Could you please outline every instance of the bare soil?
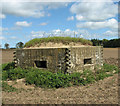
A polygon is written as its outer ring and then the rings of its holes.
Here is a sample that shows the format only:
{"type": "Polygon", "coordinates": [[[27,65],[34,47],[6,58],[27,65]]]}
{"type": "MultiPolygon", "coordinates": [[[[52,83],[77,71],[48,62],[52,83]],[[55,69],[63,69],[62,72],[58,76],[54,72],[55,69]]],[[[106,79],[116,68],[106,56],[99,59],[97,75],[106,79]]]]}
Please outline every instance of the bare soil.
{"type": "MultiPolygon", "coordinates": [[[[4,104],[118,104],[118,76],[116,73],[114,76],[106,78],[106,79],[100,81],[93,84],[91,84],[84,86],[77,86],[65,88],[54,89],[50,89],[36,88],[32,86],[30,87],[29,85],[29,89],[20,90],[15,92],[6,92],[2,91],[3,101],[4,104]]],[[[24,82],[21,82],[22,80],[20,81],[18,81],[16,85],[18,85],[18,87],[16,88],[25,88],[24,82]],[[21,83],[24,85],[22,87],[21,83]],[[21,86],[19,86],[20,83],[21,86]]],[[[14,86],[15,88],[15,85],[14,86]]]]}
{"type": "Polygon", "coordinates": [[[104,62],[109,64],[116,65],[120,67],[120,48],[103,48],[103,54],[104,62]]]}
{"type": "Polygon", "coordinates": [[[0,59],[0,61],[1,59],[0,64],[2,63],[2,64],[10,62],[14,61],[13,60],[13,51],[14,53],[15,49],[6,49],[8,50],[2,49],[4,50],[0,50],[0,54],[2,55],[0,59]]]}
{"type": "Polygon", "coordinates": [[[103,48],[103,55],[104,59],[113,58],[117,59],[120,58],[120,48],[103,48]]]}

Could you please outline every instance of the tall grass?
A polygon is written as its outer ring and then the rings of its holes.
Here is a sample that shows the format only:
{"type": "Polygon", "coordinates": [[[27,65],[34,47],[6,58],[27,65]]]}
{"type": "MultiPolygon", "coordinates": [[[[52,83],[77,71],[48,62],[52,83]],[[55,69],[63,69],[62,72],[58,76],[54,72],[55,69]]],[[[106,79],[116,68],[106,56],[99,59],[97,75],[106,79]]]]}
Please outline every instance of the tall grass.
{"type": "Polygon", "coordinates": [[[37,45],[35,44],[40,44],[44,42],[47,42],[45,43],[50,42],[59,43],[60,42],[64,44],[72,42],[80,42],[85,45],[85,44],[92,45],[92,42],[88,40],[81,38],[65,37],[47,37],[45,38],[36,38],[29,41],[23,46],[25,47],[29,47],[37,45]]]}

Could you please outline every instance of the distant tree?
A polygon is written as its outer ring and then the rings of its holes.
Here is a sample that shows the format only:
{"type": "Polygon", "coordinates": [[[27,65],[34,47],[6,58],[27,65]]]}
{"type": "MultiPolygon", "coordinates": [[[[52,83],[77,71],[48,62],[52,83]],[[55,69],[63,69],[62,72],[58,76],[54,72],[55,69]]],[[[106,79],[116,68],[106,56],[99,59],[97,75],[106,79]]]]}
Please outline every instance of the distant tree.
{"type": "Polygon", "coordinates": [[[116,47],[120,47],[120,39],[110,39],[112,40],[108,40],[104,45],[104,47],[111,47],[115,48],[116,47]]]}
{"type": "Polygon", "coordinates": [[[101,43],[101,40],[95,39],[91,39],[91,40],[93,44],[93,46],[97,46],[101,45],[102,41],[101,43]]]}
{"type": "Polygon", "coordinates": [[[16,44],[16,48],[23,48],[24,47],[24,43],[23,42],[19,42],[16,44]]]}
{"type": "Polygon", "coordinates": [[[5,49],[9,49],[9,44],[7,43],[5,43],[4,47],[5,45],[5,49]]]}
{"type": "Polygon", "coordinates": [[[102,41],[103,45],[107,45],[105,44],[109,41],[107,39],[103,39],[102,41]]]}
{"type": "Polygon", "coordinates": [[[102,45],[104,47],[108,47],[106,48],[112,47],[110,48],[114,47],[112,48],[119,47],[120,47],[120,38],[118,39],[113,39],[109,40],[105,39],[101,40],[95,39],[90,40],[93,42],[93,46],[98,46],[102,45]]]}

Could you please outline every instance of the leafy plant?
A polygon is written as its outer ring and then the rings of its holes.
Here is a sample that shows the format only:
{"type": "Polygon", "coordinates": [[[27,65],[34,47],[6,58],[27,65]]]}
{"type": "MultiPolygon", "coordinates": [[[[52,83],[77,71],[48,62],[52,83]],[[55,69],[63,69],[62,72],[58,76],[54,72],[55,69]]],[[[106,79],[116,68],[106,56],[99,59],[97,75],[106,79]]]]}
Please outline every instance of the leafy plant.
{"type": "Polygon", "coordinates": [[[8,71],[8,77],[10,80],[14,80],[18,79],[25,78],[25,76],[28,71],[29,70],[22,70],[24,69],[17,67],[19,68],[12,69],[8,71]]]}
{"type": "Polygon", "coordinates": [[[104,64],[103,66],[103,70],[106,72],[110,72],[117,71],[119,70],[117,66],[108,64],[104,64]]]}
{"type": "Polygon", "coordinates": [[[15,63],[13,62],[9,63],[3,64],[0,66],[2,69],[3,70],[8,70],[16,68],[15,67],[15,63]]]}
{"type": "Polygon", "coordinates": [[[7,71],[3,71],[2,74],[2,80],[7,80],[8,79],[8,75],[7,71]]]}
{"type": "Polygon", "coordinates": [[[2,90],[5,91],[9,92],[13,92],[17,91],[17,89],[13,87],[12,86],[7,84],[6,82],[2,82],[2,90]]]}
{"type": "Polygon", "coordinates": [[[6,79],[13,80],[19,79],[21,78],[25,78],[27,84],[34,84],[39,87],[50,88],[55,88],[66,87],[76,85],[85,85],[90,83],[94,83],[95,81],[102,80],[107,77],[111,76],[115,73],[116,73],[120,72],[120,71],[117,66],[106,64],[104,64],[101,68],[98,66],[96,66],[100,68],[96,69],[96,72],[92,72],[91,70],[84,70],[83,73],[77,72],[69,74],[66,74],[62,71],[61,70],[56,73],[53,73],[48,70],[39,69],[35,68],[23,69],[18,67],[18,68],[11,67],[11,65],[6,64],[2,66],[4,70],[2,72],[2,80],[8,80],[6,79]]]}
{"type": "Polygon", "coordinates": [[[6,70],[2,71],[2,80],[7,80],[7,79],[11,80],[22,79],[20,78],[25,78],[26,73],[30,70],[26,70],[18,67],[18,68],[6,70]]]}

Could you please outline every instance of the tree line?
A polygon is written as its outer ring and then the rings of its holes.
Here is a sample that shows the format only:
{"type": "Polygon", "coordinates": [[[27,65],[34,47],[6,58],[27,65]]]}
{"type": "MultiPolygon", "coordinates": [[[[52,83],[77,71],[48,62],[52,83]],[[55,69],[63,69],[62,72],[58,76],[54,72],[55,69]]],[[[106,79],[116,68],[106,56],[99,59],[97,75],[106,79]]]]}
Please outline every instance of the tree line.
{"type": "MultiPolygon", "coordinates": [[[[113,39],[109,40],[105,39],[101,40],[97,39],[91,39],[91,41],[93,44],[93,46],[102,46],[106,48],[113,48],[120,47],[120,38],[118,39],[113,39]]],[[[16,44],[16,48],[23,48],[24,47],[24,43],[23,42],[19,42],[16,44]]],[[[5,49],[9,49],[10,47],[11,46],[7,43],[5,43],[5,46],[4,44],[5,49]]]]}
{"type": "Polygon", "coordinates": [[[120,47],[120,38],[118,39],[113,39],[109,40],[105,39],[101,40],[97,39],[93,39],[91,40],[93,44],[93,46],[102,46],[106,48],[113,48],[120,47]]]}

